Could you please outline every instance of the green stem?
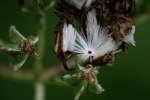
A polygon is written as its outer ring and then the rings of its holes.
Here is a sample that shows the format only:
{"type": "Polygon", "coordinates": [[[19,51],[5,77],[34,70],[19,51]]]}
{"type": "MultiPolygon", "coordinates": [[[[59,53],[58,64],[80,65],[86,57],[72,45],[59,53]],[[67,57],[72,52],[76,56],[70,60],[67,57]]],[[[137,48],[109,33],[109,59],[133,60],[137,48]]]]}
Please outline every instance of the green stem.
{"type": "Polygon", "coordinates": [[[36,4],[37,8],[36,6],[37,14],[37,25],[38,25],[37,29],[37,33],[39,37],[38,49],[38,53],[40,57],[40,59],[37,59],[37,61],[35,67],[35,75],[36,79],[35,86],[35,100],[44,100],[45,98],[45,86],[41,79],[40,79],[42,74],[43,68],[42,68],[44,65],[45,46],[46,34],[46,15],[44,9],[43,0],[36,0],[36,4]]]}
{"type": "Polygon", "coordinates": [[[42,0],[36,0],[37,8],[37,18],[38,24],[37,22],[38,26],[37,29],[37,33],[39,37],[38,49],[38,53],[40,57],[40,60],[37,60],[36,65],[36,72],[38,73],[42,71],[42,67],[44,66],[44,57],[45,53],[44,55],[45,46],[46,34],[46,15],[43,7],[42,6],[42,0]]]}
{"type": "Polygon", "coordinates": [[[43,83],[39,81],[40,82],[36,82],[35,85],[35,100],[45,100],[45,87],[43,83]]]}

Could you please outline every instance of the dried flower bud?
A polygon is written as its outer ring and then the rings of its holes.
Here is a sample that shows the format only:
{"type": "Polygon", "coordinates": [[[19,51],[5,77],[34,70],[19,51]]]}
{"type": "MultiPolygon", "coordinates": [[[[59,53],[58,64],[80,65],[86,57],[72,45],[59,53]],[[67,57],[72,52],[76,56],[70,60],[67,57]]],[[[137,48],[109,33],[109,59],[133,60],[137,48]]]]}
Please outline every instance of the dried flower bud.
{"type": "Polygon", "coordinates": [[[34,50],[33,44],[32,46],[29,40],[23,40],[20,44],[19,46],[24,53],[27,53],[32,54],[33,53],[35,49],[34,50]]]}

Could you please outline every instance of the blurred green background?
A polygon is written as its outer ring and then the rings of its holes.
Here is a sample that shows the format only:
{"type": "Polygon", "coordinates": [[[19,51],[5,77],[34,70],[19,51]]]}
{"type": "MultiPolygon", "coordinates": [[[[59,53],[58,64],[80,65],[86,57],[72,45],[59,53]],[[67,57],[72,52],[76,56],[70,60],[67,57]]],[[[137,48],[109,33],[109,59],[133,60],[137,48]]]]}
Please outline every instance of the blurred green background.
{"type": "MultiPolygon", "coordinates": [[[[97,95],[92,93],[86,92],[82,97],[81,95],[81,100],[93,100],[91,99],[98,100],[150,100],[150,16],[142,16],[146,13],[150,13],[150,0],[139,0],[140,2],[137,7],[137,14],[138,18],[135,18],[135,22],[137,22],[135,37],[136,41],[136,47],[129,46],[129,53],[127,54],[122,53],[117,56],[115,64],[111,67],[105,67],[100,71],[99,79],[102,85],[106,91],[101,95],[97,95]]],[[[0,3],[0,39],[8,41],[8,30],[10,25],[16,25],[17,29],[21,31],[26,37],[32,34],[36,34],[36,24],[35,13],[30,12],[28,13],[22,13],[18,8],[17,0],[1,0],[0,3]]],[[[0,76],[0,100],[34,100],[34,85],[32,82],[20,81],[5,78],[0,76]]],[[[53,32],[57,23],[58,19],[54,14],[53,9],[47,12],[48,20],[47,40],[46,56],[45,61],[46,65],[50,66],[58,64],[59,62],[57,58],[53,53],[52,49],[54,36],[53,32]]],[[[46,85],[46,100],[73,100],[73,91],[69,88],[51,85],[46,85]]],[[[4,65],[8,65],[9,58],[6,54],[0,53],[0,68],[4,65]]],[[[33,62],[32,57],[22,69],[24,70],[28,69],[32,69],[33,62]]]]}

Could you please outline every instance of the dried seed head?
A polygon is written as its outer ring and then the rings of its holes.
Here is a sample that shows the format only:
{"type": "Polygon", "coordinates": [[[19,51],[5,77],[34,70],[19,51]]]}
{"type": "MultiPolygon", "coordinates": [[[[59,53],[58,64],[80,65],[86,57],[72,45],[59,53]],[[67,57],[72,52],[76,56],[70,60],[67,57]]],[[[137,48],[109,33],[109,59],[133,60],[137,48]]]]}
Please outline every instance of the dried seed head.
{"type": "Polygon", "coordinates": [[[60,3],[57,9],[58,13],[57,14],[60,18],[60,22],[58,26],[56,38],[55,51],[56,53],[61,59],[68,68],[72,68],[78,64],[84,65],[91,64],[96,65],[94,66],[100,65],[104,65],[108,64],[113,63],[115,56],[115,54],[121,51],[120,49],[121,49],[126,52],[127,50],[126,44],[130,44],[135,45],[134,37],[135,27],[135,26],[132,20],[129,15],[130,9],[133,5],[134,0],[128,1],[130,0],[119,1],[121,0],[86,0],[88,1],[82,0],[78,2],[77,1],[79,0],[64,0],[62,6],[60,3]],[[75,22],[79,22],[77,26],[75,22]],[[86,5],[87,4],[90,6],[86,7],[86,5]],[[70,5],[75,5],[73,6],[70,5]]]}
{"type": "Polygon", "coordinates": [[[27,53],[32,54],[33,53],[35,49],[34,50],[33,44],[32,46],[29,40],[25,40],[21,41],[21,42],[19,46],[24,53],[27,53]]]}

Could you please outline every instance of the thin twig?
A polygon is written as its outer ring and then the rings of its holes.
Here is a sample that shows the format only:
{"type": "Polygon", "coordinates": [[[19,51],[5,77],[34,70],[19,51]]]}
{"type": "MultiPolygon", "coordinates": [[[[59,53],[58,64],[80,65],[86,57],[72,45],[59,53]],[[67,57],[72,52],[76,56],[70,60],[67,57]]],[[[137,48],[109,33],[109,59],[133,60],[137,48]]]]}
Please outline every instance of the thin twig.
{"type": "Polygon", "coordinates": [[[32,72],[30,71],[14,71],[10,68],[6,66],[2,66],[4,65],[0,66],[0,76],[7,78],[19,80],[23,80],[32,81],[34,78],[34,76],[32,72]]]}
{"type": "MultiPolygon", "coordinates": [[[[41,83],[53,84],[61,86],[68,86],[66,87],[70,86],[63,80],[61,78],[58,74],[59,73],[63,73],[64,71],[64,69],[62,65],[61,64],[56,66],[51,66],[40,74],[42,75],[38,77],[41,79],[39,79],[41,83]]],[[[10,79],[24,81],[35,81],[35,77],[34,73],[31,71],[26,70],[25,72],[25,70],[13,71],[14,70],[9,67],[4,65],[0,65],[0,76],[10,79]]],[[[37,83],[35,83],[35,88],[37,84],[38,83],[40,82],[38,81],[36,81],[37,83]]],[[[35,90],[37,90],[36,88],[35,90]]],[[[39,88],[38,90],[40,90],[39,88]]]]}

